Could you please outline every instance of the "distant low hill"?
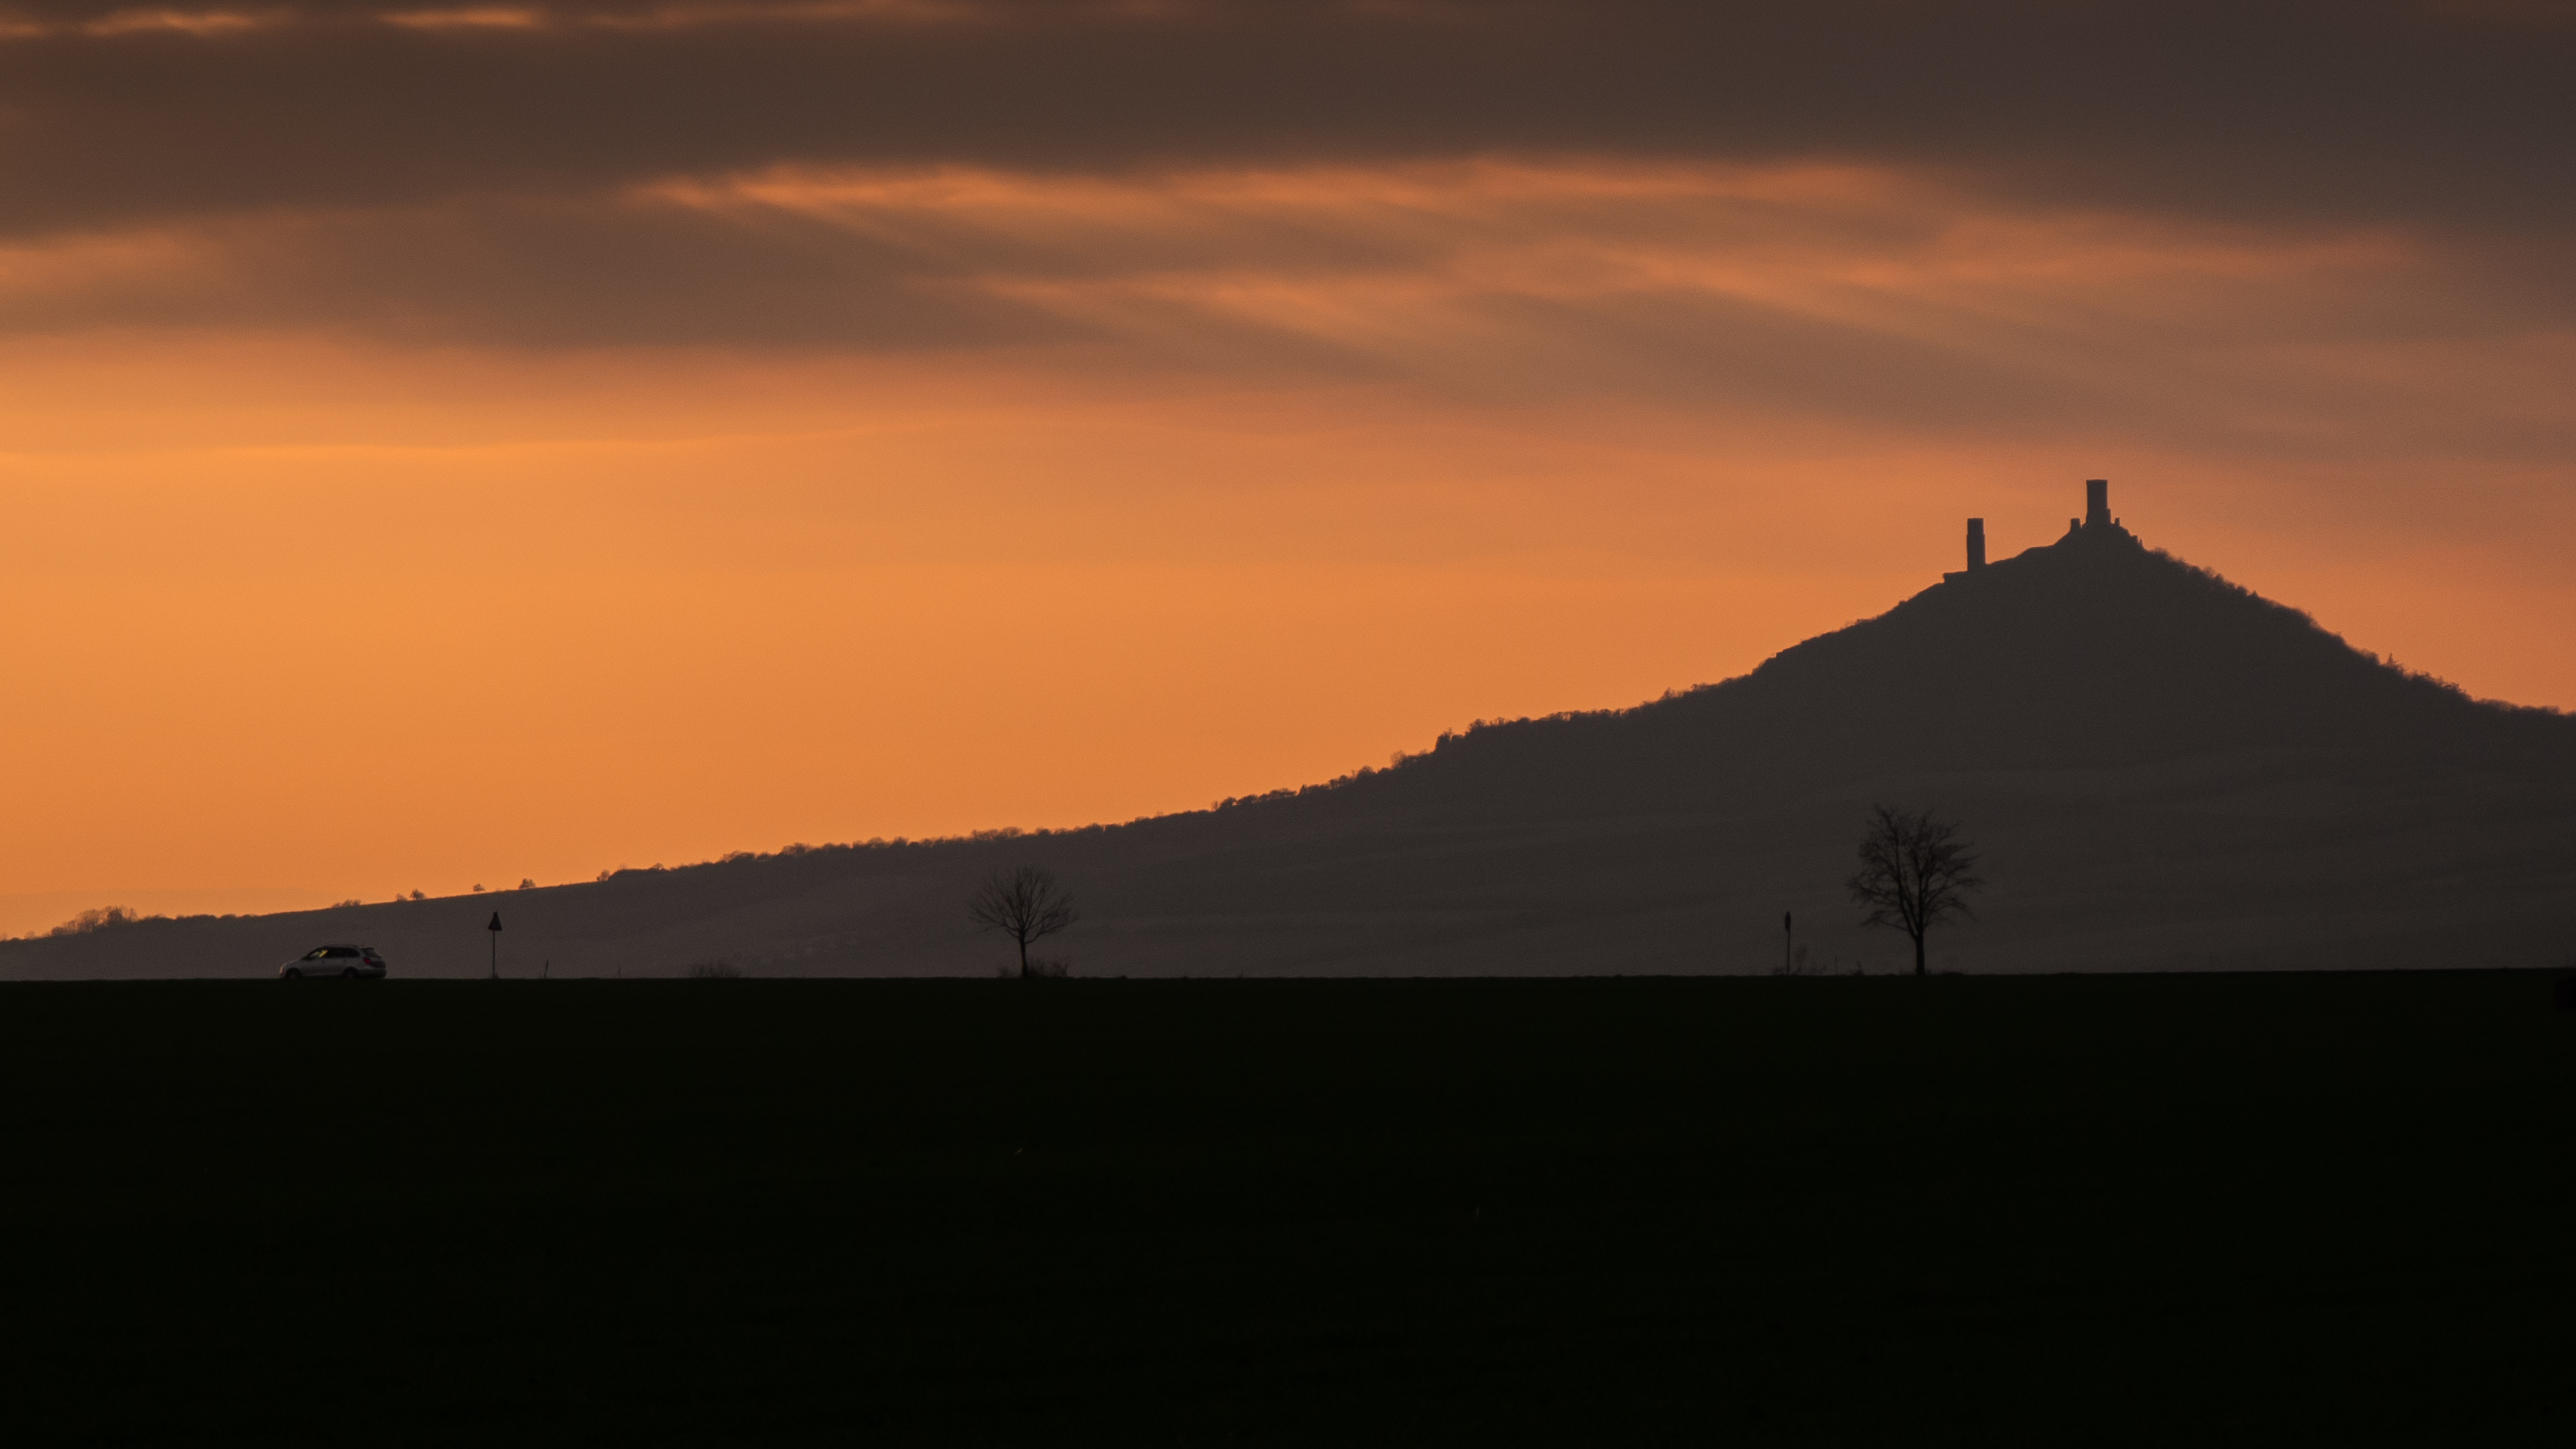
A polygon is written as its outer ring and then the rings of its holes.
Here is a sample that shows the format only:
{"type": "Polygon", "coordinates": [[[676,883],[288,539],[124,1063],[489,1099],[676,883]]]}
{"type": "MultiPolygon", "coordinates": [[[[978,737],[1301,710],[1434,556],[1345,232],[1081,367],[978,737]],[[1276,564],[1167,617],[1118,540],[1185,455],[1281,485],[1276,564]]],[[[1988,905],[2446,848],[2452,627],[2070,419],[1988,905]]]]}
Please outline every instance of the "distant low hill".
{"type": "Polygon", "coordinates": [[[1083,923],[1041,948],[1082,975],[1633,973],[1769,970],[1783,961],[1782,913],[1793,911],[1814,968],[1897,970],[1908,954],[1896,937],[1861,932],[1840,887],[1871,803],[1931,808],[1960,821],[1987,857],[1978,919],[1933,935],[1933,967],[1976,971],[2531,966],[2576,959],[2576,718],[2482,701],[2354,650],[2304,616],[2155,551],[2104,517],[2043,548],[1953,575],[1881,616],[1789,648],[1747,675],[1626,710],[1477,725],[1394,767],[1198,812],[1076,831],[791,851],[546,889],[225,920],[154,921],[0,946],[0,975],[16,978],[259,974],[325,940],[378,944],[401,975],[481,975],[489,911],[505,913],[505,975],[664,975],[719,957],[752,974],[991,974],[1011,953],[964,922],[968,891],[992,867],[1031,861],[1054,869],[1081,901],[1083,923]]]}

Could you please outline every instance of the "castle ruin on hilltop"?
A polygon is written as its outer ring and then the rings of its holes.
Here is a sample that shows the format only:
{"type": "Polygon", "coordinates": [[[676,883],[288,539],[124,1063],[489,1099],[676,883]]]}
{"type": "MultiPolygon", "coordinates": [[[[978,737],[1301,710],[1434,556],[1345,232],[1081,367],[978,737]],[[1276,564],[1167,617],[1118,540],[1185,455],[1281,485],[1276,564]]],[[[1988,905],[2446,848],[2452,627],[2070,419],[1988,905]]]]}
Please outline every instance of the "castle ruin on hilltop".
{"type": "MultiPolygon", "coordinates": [[[[2069,531],[2059,542],[2063,544],[2081,539],[2132,538],[2119,521],[2110,514],[2108,503],[2108,479],[2086,479],[2086,512],[2081,518],[2070,518],[2069,531]]],[[[1966,568],[1943,574],[1945,582],[1963,579],[1987,566],[1985,529],[1983,518],[1967,519],[1966,545],[1966,568]]]]}

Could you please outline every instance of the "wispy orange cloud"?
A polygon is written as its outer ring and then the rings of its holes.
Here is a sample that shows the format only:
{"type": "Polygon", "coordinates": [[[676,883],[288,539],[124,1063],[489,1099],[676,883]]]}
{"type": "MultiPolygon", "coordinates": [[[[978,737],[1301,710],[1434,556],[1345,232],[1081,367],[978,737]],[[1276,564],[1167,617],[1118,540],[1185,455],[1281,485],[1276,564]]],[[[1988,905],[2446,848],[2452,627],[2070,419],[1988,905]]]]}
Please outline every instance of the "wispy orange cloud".
{"type": "Polygon", "coordinates": [[[0,246],[0,335],[130,326],[249,329],[478,346],[776,346],[875,353],[1080,351],[1082,368],[1371,382],[1495,404],[1582,397],[1737,414],[2310,456],[2551,456],[2576,439],[2564,378],[2576,298],[2554,298],[2453,239],[2389,226],[2257,226],[2018,203],[1936,174],[1844,165],[1622,164],[1564,158],[1348,167],[1055,175],[950,167],[903,171],[772,168],[746,175],[673,178],[606,195],[258,215],[0,246]]]}
{"type": "Polygon", "coordinates": [[[453,9],[434,9],[383,13],[378,18],[388,25],[415,30],[518,30],[542,28],[550,22],[545,11],[527,8],[503,7],[468,7],[453,9]]]}
{"type": "Polygon", "coordinates": [[[286,17],[274,12],[264,14],[234,11],[189,11],[163,8],[119,11],[79,27],[83,34],[106,37],[153,32],[176,32],[204,38],[238,34],[281,23],[286,17]]]}

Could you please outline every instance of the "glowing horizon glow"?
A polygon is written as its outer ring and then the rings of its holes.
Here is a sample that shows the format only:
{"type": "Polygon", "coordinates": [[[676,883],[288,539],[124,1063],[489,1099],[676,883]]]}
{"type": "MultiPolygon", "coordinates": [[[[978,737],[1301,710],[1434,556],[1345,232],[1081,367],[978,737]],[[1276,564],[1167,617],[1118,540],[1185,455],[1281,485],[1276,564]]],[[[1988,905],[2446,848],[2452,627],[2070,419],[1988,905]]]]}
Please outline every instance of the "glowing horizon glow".
{"type": "MultiPolygon", "coordinates": [[[[0,788],[0,934],[43,930],[83,906],[386,898],[812,843],[1117,821],[1340,776],[1475,720],[1624,706],[1744,672],[1783,647],[1891,606],[1958,566],[1961,520],[1984,516],[1995,559],[2057,538],[2093,476],[2144,540],[2303,610],[2362,647],[2514,702],[2576,708],[2576,585],[2565,580],[2576,341],[2479,239],[2380,219],[2229,220],[2021,195],[1940,166],[1818,157],[1752,162],[1497,151],[1460,158],[1072,167],[785,163],[625,181],[212,210],[0,234],[0,522],[21,545],[0,585],[0,649],[19,700],[0,737],[29,768],[0,788]]],[[[605,21],[541,7],[471,7],[374,16],[395,29],[563,30],[605,21]]],[[[952,8],[859,5],[876,20],[952,8]]]]}

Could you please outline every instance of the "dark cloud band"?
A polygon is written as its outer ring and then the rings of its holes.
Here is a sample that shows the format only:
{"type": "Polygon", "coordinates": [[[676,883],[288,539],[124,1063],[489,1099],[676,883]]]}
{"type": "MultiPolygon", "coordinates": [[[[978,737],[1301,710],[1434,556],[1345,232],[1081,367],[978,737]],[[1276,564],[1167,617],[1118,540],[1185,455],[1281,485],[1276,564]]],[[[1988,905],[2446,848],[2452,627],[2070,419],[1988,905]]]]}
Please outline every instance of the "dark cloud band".
{"type": "Polygon", "coordinates": [[[1596,2],[1479,7],[1245,3],[1145,7],[1081,4],[452,7],[471,24],[387,23],[427,7],[21,7],[0,31],[0,233],[23,236],[249,209],[399,204],[469,193],[567,194],[780,164],[970,165],[1090,171],[1496,154],[1837,158],[1942,169],[2032,197],[2208,215],[2314,218],[2547,234],[2571,221],[2576,135],[2576,29],[2565,12],[2380,4],[1936,5],[1837,0],[1799,6],[1596,2]]]}

